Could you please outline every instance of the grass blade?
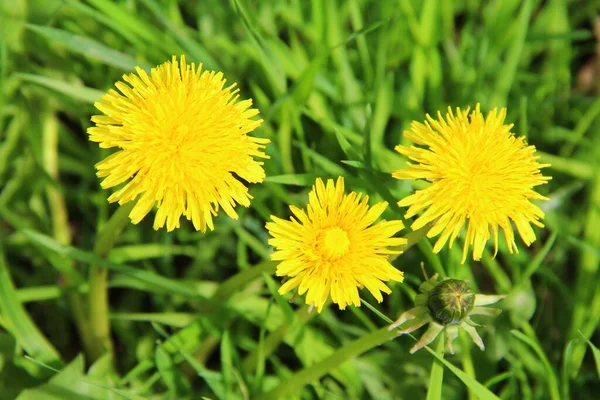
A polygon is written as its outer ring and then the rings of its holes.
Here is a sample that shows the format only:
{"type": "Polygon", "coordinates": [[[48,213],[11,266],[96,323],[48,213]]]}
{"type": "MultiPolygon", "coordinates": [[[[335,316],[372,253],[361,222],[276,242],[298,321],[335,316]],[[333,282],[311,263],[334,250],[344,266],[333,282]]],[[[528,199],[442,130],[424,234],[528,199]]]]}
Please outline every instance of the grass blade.
{"type": "Polygon", "coordinates": [[[68,83],[64,81],[39,75],[20,73],[15,75],[25,81],[26,81],[38,84],[56,91],[74,99],[86,103],[93,104],[100,99],[104,92],[95,89],[68,83]]]}
{"type": "Polygon", "coordinates": [[[91,59],[125,70],[132,70],[137,66],[147,69],[151,68],[147,64],[138,62],[129,56],[87,37],[76,35],[64,30],[43,26],[28,24],[27,28],[32,31],[39,34],[49,40],[60,43],[68,49],[91,59]]]}
{"type": "Polygon", "coordinates": [[[64,364],[58,352],[40,331],[31,318],[18,298],[8,267],[5,262],[2,244],[0,244],[0,308],[5,328],[11,332],[21,346],[33,357],[40,360],[44,363],[54,367],[60,367],[64,364]]]}
{"type": "MultiPolygon", "coordinates": [[[[443,377],[444,369],[443,365],[437,360],[435,358],[432,363],[430,374],[429,384],[427,392],[426,400],[441,400],[442,396],[443,377]]],[[[444,336],[443,334],[438,337],[436,351],[439,357],[444,357],[444,336]]]]}
{"type": "Polygon", "coordinates": [[[168,278],[163,277],[154,273],[128,266],[108,261],[91,253],[80,250],[73,247],[64,245],[45,235],[29,230],[24,230],[23,233],[31,240],[35,243],[45,247],[59,254],[81,262],[94,265],[124,274],[141,281],[158,287],[175,294],[179,294],[188,297],[201,297],[200,294],[189,286],[168,278]]]}

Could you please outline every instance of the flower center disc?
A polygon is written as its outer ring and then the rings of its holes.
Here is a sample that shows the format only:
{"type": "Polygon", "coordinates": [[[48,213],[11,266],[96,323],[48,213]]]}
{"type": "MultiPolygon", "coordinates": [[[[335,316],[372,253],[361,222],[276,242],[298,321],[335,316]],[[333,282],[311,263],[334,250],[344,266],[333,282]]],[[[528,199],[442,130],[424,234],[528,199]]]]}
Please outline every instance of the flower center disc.
{"type": "Polygon", "coordinates": [[[328,259],[338,259],[348,253],[350,245],[350,241],[346,232],[338,227],[335,227],[325,230],[321,239],[320,248],[323,255],[328,259]]]}

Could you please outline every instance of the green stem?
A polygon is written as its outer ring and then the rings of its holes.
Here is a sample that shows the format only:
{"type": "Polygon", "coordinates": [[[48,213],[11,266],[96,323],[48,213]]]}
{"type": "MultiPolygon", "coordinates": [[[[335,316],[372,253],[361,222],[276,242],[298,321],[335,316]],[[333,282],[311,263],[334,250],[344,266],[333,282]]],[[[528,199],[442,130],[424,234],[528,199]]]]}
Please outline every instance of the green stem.
{"type": "MultiPolygon", "coordinates": [[[[471,355],[471,342],[465,331],[461,330],[459,332],[459,338],[461,343],[462,349],[461,356],[461,360],[463,367],[463,371],[470,377],[474,380],[477,379],[473,362],[471,355]]],[[[475,400],[478,398],[474,392],[469,389],[468,394],[470,400],[475,400]]]]}
{"type": "Polygon", "coordinates": [[[260,355],[265,359],[271,355],[284,340],[288,334],[298,328],[317,315],[317,312],[309,312],[309,306],[304,306],[297,310],[295,314],[297,323],[292,326],[285,323],[280,326],[265,338],[262,349],[257,348],[250,353],[244,360],[243,363],[244,371],[248,373],[255,369],[260,355]]]}
{"type": "MultiPolygon", "coordinates": [[[[108,270],[100,267],[96,265],[92,265],[89,274],[89,291],[88,295],[89,323],[93,338],[93,342],[88,355],[89,361],[92,362],[98,359],[106,352],[112,352],[112,342],[110,334],[108,291],[108,270]]],[[[128,215],[135,205],[135,202],[130,202],[120,207],[116,211],[102,228],[97,237],[94,248],[94,253],[101,257],[105,257],[112,248],[117,237],[130,220],[128,215]]]]}
{"type": "MultiPolygon", "coordinates": [[[[405,252],[420,241],[424,237],[425,237],[431,226],[427,225],[418,230],[409,233],[404,237],[407,239],[407,243],[403,245],[392,248],[394,250],[399,250],[405,252]]],[[[396,254],[389,256],[388,260],[391,262],[395,260],[401,254],[396,254]]]]}
{"type": "MultiPolygon", "coordinates": [[[[223,303],[225,302],[242,287],[255,279],[262,277],[262,273],[274,274],[276,270],[277,262],[267,261],[245,270],[239,272],[221,284],[219,286],[212,298],[216,303],[223,303]]],[[[204,311],[209,313],[214,311],[214,304],[210,310],[204,311]]]]}
{"type": "MultiPolygon", "coordinates": [[[[429,385],[426,399],[429,400],[442,399],[442,387],[443,383],[444,367],[442,363],[435,357],[432,362],[432,365],[430,373],[429,385]]],[[[442,331],[437,340],[437,344],[436,351],[440,358],[444,358],[444,345],[445,347],[444,338],[444,331],[442,331]]]]}
{"type": "MultiPolygon", "coordinates": [[[[586,216],[583,232],[583,239],[591,246],[582,250],[579,260],[579,268],[577,272],[576,288],[578,288],[574,296],[575,303],[572,315],[570,334],[571,338],[578,338],[578,331],[582,331],[586,339],[590,339],[600,321],[598,314],[591,313],[600,300],[597,295],[598,285],[595,278],[600,267],[600,257],[595,249],[600,245],[600,232],[597,227],[600,222],[600,175],[596,175],[591,184],[590,189],[589,206],[586,216]]],[[[581,341],[574,346],[571,363],[571,377],[577,376],[585,355],[587,344],[581,341]]]]}
{"type": "MultiPolygon", "coordinates": [[[[66,297],[73,316],[74,322],[84,348],[87,353],[91,350],[93,341],[92,332],[86,318],[85,311],[81,296],[75,288],[82,282],[75,279],[75,265],[72,260],[62,257],[61,262],[67,271],[73,271],[73,273],[63,273],[66,288],[66,297]]],[[[44,112],[43,123],[43,161],[46,172],[57,181],[60,181],[58,162],[58,149],[59,135],[58,120],[53,112],[44,112]]],[[[47,185],[47,196],[52,218],[53,237],[62,244],[70,245],[72,240],[67,209],[62,192],[55,185],[47,185]]]]}
{"type": "Polygon", "coordinates": [[[289,377],[273,390],[257,398],[263,400],[288,398],[294,394],[298,394],[304,386],[319,379],[326,374],[346,361],[382,344],[387,341],[395,338],[397,335],[395,331],[389,331],[387,326],[347,344],[323,360],[294,374],[293,376],[289,377]]]}

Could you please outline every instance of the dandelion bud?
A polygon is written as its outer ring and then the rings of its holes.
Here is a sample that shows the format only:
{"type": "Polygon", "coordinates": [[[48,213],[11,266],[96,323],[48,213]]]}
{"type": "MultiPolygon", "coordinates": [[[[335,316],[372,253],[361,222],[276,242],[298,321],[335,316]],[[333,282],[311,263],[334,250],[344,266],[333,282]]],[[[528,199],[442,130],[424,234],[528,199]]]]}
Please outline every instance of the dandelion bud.
{"type": "Polygon", "coordinates": [[[428,329],[410,351],[411,354],[432,342],[442,331],[446,330],[446,348],[453,354],[452,342],[458,337],[459,329],[466,331],[473,341],[481,350],[485,349],[484,343],[474,327],[480,326],[469,318],[473,315],[497,316],[502,310],[495,308],[483,307],[495,303],[506,297],[502,295],[489,295],[475,294],[465,281],[454,279],[440,279],[436,273],[432,278],[420,285],[421,294],[417,295],[415,301],[415,307],[401,314],[397,321],[390,326],[390,330],[397,329],[398,335],[410,333],[428,324],[428,329]]]}
{"type": "Polygon", "coordinates": [[[429,311],[434,321],[444,326],[460,324],[469,314],[474,309],[475,294],[465,281],[454,279],[448,279],[442,281],[435,286],[429,294],[427,305],[429,311]]]}

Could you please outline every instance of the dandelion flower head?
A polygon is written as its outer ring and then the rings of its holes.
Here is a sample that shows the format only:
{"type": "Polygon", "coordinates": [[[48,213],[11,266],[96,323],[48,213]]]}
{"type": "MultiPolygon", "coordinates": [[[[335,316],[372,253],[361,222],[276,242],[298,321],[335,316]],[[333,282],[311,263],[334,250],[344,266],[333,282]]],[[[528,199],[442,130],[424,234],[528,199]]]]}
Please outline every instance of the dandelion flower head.
{"type": "Polygon", "coordinates": [[[499,227],[503,230],[509,252],[517,251],[513,223],[527,247],[537,238],[530,224],[542,227],[543,211],[529,200],[548,200],[533,189],[551,179],[542,175],[539,169],[548,166],[537,162],[534,146],[529,146],[523,137],[515,137],[511,131],[512,125],[504,125],[506,109],[494,109],[484,118],[478,103],[473,111],[457,109],[455,116],[450,108],[445,118],[438,112],[437,121],[427,114],[425,123],[413,122],[410,129],[403,135],[418,146],[397,146],[396,150],[409,158],[408,168],[393,172],[393,176],[398,179],[423,179],[429,181],[430,185],[401,200],[399,206],[408,207],[406,218],[412,217],[424,210],[411,226],[414,231],[430,224],[427,237],[440,236],[434,246],[434,252],[439,252],[449,240],[449,247],[467,224],[462,263],[466,260],[469,247],[473,247],[473,260],[480,260],[486,243],[493,235],[495,250],[497,254],[499,227]]]}
{"type": "Polygon", "coordinates": [[[387,202],[380,202],[369,208],[367,196],[354,192],[344,195],[344,181],[341,176],[336,183],[330,179],[326,184],[318,178],[309,195],[309,203],[306,210],[290,206],[293,216],[289,221],[272,216],[273,221],[265,224],[272,237],[268,242],[276,249],[271,258],[280,262],[277,268],[277,275],[290,277],[279,289],[280,295],[297,288],[300,295],[306,294],[306,304],[315,304],[319,313],[329,298],[343,310],[349,304],[360,306],[359,288],[365,287],[380,303],[382,299],[381,292],[390,293],[390,288],[383,283],[391,280],[401,282],[404,274],[392,266],[388,260],[388,254],[397,254],[401,252],[386,247],[391,246],[399,246],[406,243],[406,239],[392,237],[403,228],[402,222],[394,220],[374,223],[387,207],[387,202]]]}
{"type": "Polygon", "coordinates": [[[126,203],[138,199],[129,216],[136,225],[157,205],[157,211],[154,221],[154,230],[166,226],[169,231],[179,227],[181,215],[192,221],[196,230],[214,229],[213,218],[221,207],[231,218],[238,218],[234,207],[238,204],[249,207],[251,198],[244,181],[251,183],[262,182],[265,176],[262,163],[254,158],[268,158],[263,150],[268,140],[253,137],[248,134],[261,125],[262,120],[253,119],[259,112],[252,107],[252,100],[238,101],[239,96],[234,84],[226,86],[222,72],[202,71],[202,65],[187,64],[183,55],[179,63],[176,58],[152,69],[150,74],[138,67],[135,74],[124,75],[122,80],[115,84],[118,91],[111,89],[95,105],[104,115],[93,116],[94,127],[89,128],[90,141],[98,142],[101,148],[118,148],[119,150],[97,164],[97,176],[104,179],[100,186],[110,188],[124,184],[109,197],[109,202],[126,203]]]}

